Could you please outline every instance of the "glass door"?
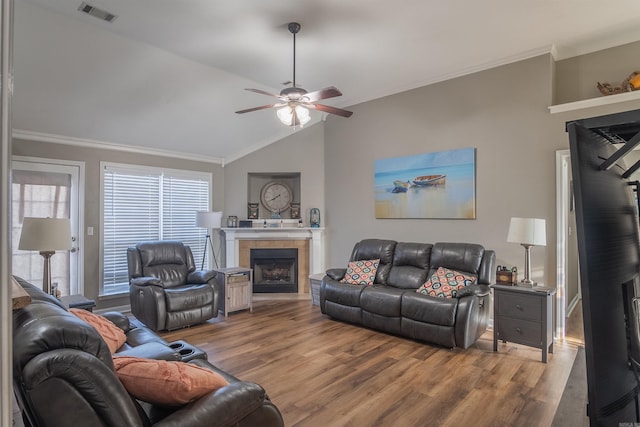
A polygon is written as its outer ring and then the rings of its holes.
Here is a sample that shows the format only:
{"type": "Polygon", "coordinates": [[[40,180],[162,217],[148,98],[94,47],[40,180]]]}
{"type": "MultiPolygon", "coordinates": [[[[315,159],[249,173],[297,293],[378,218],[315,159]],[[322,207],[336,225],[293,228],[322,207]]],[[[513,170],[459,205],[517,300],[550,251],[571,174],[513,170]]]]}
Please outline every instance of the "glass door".
{"type": "Polygon", "coordinates": [[[73,249],[69,251],[56,251],[51,260],[51,284],[57,286],[62,295],[83,294],[82,254],[81,229],[79,210],[81,194],[80,188],[84,169],[83,163],[45,159],[27,158],[14,156],[12,164],[12,209],[11,213],[12,237],[12,273],[38,286],[42,286],[44,259],[38,252],[19,250],[18,248],[24,217],[70,218],[72,231],[73,249]]]}

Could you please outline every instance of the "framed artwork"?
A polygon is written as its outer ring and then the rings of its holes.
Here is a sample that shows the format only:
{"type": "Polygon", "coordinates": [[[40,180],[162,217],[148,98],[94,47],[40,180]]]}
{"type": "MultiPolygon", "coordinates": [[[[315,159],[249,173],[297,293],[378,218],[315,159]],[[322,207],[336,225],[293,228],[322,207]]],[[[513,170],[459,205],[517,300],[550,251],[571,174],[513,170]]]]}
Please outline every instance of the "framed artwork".
{"type": "Polygon", "coordinates": [[[475,147],[409,156],[375,160],[374,171],[375,218],[416,218],[439,219],[476,219],[475,182],[475,147]]]}

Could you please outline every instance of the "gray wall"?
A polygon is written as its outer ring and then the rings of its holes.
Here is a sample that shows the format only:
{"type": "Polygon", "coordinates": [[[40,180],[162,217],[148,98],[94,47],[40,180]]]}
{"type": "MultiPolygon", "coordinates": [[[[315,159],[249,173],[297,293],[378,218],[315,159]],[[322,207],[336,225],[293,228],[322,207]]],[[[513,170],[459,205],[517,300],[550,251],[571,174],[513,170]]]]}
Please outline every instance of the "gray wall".
{"type": "Polygon", "coordinates": [[[178,169],[211,172],[213,176],[213,210],[223,210],[224,178],[223,171],[220,165],[165,157],[119,151],[89,148],[58,144],[28,141],[15,139],[13,143],[13,155],[80,161],[85,162],[85,212],[84,223],[85,227],[84,278],[84,295],[96,300],[98,305],[98,309],[122,305],[130,303],[128,297],[109,297],[102,300],[97,299],[99,290],[100,246],[100,197],[101,193],[100,182],[100,162],[103,161],[178,169]],[[94,227],[94,236],[85,235],[88,226],[94,227]]]}
{"type": "Polygon", "coordinates": [[[537,280],[554,285],[555,237],[555,151],[569,146],[565,136],[555,130],[560,124],[546,110],[551,102],[552,60],[549,54],[380,99],[356,106],[350,120],[329,119],[326,128],[326,202],[330,241],[328,259],[331,267],[345,264],[354,242],[362,238],[375,237],[407,241],[437,242],[442,241],[479,243],[497,251],[497,263],[523,269],[524,251],[519,245],[505,242],[511,216],[546,218],[548,247],[532,249],[533,276],[537,280]],[[378,219],[374,217],[373,172],[374,160],[461,148],[476,147],[476,220],[378,219]]]}
{"type": "Polygon", "coordinates": [[[236,215],[241,219],[247,217],[247,207],[248,173],[273,173],[300,172],[300,192],[301,214],[304,224],[308,226],[310,208],[317,207],[324,213],[325,198],[324,179],[325,168],[324,149],[324,123],[320,123],[295,133],[288,137],[224,166],[225,186],[224,215],[236,215]]]}
{"type": "MultiPolygon", "coordinates": [[[[506,242],[509,219],[514,216],[539,217],[547,219],[547,246],[532,248],[532,272],[534,279],[550,286],[556,286],[556,195],[555,162],[556,150],[568,149],[565,121],[639,108],[639,102],[629,102],[612,106],[584,109],[561,114],[550,115],[548,108],[553,102],[554,88],[567,86],[566,77],[554,74],[558,68],[568,67],[568,61],[557,66],[549,54],[353,106],[354,115],[349,119],[329,117],[324,125],[324,173],[319,172],[306,153],[295,149],[296,140],[307,144],[307,130],[250,155],[225,168],[225,206],[241,215],[245,210],[246,173],[263,170],[300,170],[306,178],[310,171],[316,178],[324,176],[324,205],[317,204],[322,210],[323,224],[327,229],[327,267],[339,267],[345,264],[354,243],[363,238],[373,237],[426,242],[448,241],[475,242],[497,251],[497,264],[524,267],[524,251],[521,246],[506,242]],[[374,215],[373,168],[374,160],[467,147],[476,147],[476,204],[477,220],[376,219],[374,215]],[[288,153],[286,162],[282,162],[283,149],[288,153]]],[[[309,209],[308,197],[319,197],[303,185],[302,197],[305,210],[309,209]]],[[[610,59],[606,51],[588,59],[589,64],[610,59]]],[[[627,59],[625,67],[629,68],[631,60],[627,59]]]]}

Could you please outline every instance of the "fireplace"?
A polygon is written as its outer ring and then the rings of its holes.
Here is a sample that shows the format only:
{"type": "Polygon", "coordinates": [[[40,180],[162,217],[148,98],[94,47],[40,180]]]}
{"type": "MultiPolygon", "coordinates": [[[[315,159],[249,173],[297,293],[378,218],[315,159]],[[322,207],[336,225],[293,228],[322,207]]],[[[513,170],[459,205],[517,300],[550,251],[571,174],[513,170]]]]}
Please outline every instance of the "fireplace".
{"type": "Polygon", "coordinates": [[[250,251],[250,265],[253,270],[253,293],[298,293],[298,250],[295,248],[252,248],[250,251]]]}

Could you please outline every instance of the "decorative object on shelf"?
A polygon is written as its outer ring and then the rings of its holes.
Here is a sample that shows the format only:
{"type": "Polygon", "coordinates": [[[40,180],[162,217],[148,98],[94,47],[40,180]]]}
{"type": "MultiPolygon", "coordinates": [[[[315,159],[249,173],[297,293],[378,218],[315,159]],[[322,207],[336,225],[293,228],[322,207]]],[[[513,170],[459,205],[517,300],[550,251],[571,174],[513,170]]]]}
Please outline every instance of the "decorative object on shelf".
{"type": "Polygon", "coordinates": [[[32,251],[39,251],[40,255],[44,258],[43,281],[43,290],[48,294],[52,294],[51,281],[51,258],[55,253],[56,250],[72,250],[72,244],[71,227],[69,218],[41,218],[25,217],[23,223],[18,249],[32,251]]]}
{"type": "Polygon", "coordinates": [[[238,217],[234,215],[229,215],[227,218],[227,227],[230,228],[236,228],[238,225],[238,217]]]}
{"type": "Polygon", "coordinates": [[[333,86],[309,93],[304,89],[296,85],[296,66],[295,59],[296,35],[299,31],[301,27],[300,23],[292,22],[288,24],[288,30],[293,36],[293,77],[292,86],[285,88],[277,95],[258,89],[246,89],[246,90],[280,99],[278,103],[270,104],[238,111],[235,113],[240,114],[271,108],[278,108],[277,112],[277,116],[283,124],[294,127],[298,126],[302,127],[310,120],[309,109],[316,110],[345,117],[350,117],[353,113],[350,111],[317,103],[321,100],[343,95],[338,89],[333,86]]]}
{"type": "Polygon", "coordinates": [[[546,224],[544,219],[532,218],[519,218],[515,217],[511,218],[507,240],[508,242],[521,244],[525,250],[525,267],[523,280],[517,283],[520,286],[530,287],[531,288],[537,286],[537,283],[531,279],[530,250],[531,246],[546,246],[546,224]]]}
{"type": "Polygon", "coordinates": [[[496,283],[503,285],[515,285],[517,282],[517,268],[513,266],[510,270],[508,267],[498,265],[496,273],[496,283]]]}
{"type": "Polygon", "coordinates": [[[260,197],[262,205],[270,212],[279,214],[289,209],[293,198],[293,193],[290,187],[284,183],[275,181],[265,184],[262,189],[260,197]]]}
{"type": "Polygon", "coordinates": [[[312,208],[310,211],[310,227],[315,228],[319,228],[320,226],[320,210],[317,208],[312,208]]]}
{"type": "Polygon", "coordinates": [[[199,228],[206,228],[206,235],[201,270],[203,270],[207,251],[207,242],[209,243],[214,261],[215,268],[218,267],[217,259],[211,238],[210,231],[212,229],[216,230],[221,228],[221,224],[222,212],[218,211],[197,211],[196,214],[195,225],[199,228]]]}
{"type": "Polygon", "coordinates": [[[248,203],[248,208],[247,218],[250,219],[258,219],[259,217],[259,203],[248,203]]]}
{"type": "Polygon", "coordinates": [[[597,87],[602,94],[606,96],[609,95],[617,94],[634,91],[640,89],[640,71],[636,71],[631,73],[627,78],[620,83],[613,84],[608,82],[597,82],[597,87]]]}
{"type": "Polygon", "coordinates": [[[239,228],[252,228],[253,226],[253,221],[251,220],[239,220],[239,225],[238,223],[239,228]]]}
{"type": "Polygon", "coordinates": [[[301,218],[300,213],[300,203],[291,203],[291,217],[292,219],[296,219],[301,218]]]}

